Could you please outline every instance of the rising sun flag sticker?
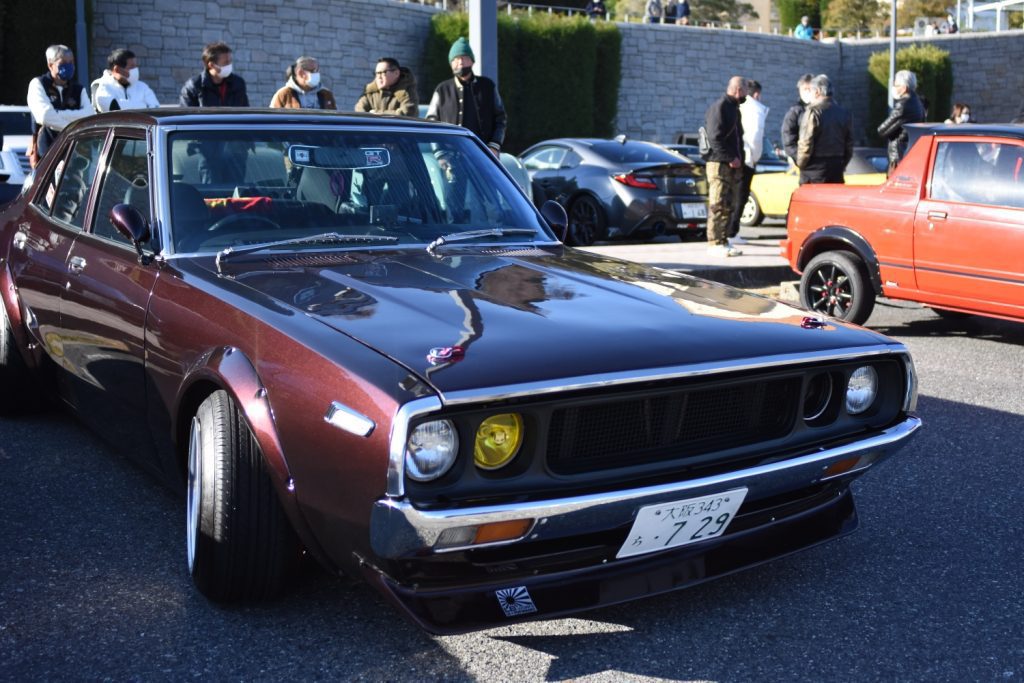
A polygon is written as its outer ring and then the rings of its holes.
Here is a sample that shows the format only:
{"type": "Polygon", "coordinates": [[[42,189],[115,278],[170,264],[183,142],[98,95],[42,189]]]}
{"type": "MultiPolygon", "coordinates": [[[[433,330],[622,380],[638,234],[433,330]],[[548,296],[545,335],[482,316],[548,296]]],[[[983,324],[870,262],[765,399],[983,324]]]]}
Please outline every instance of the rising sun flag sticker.
{"type": "Polygon", "coordinates": [[[536,612],[538,611],[528,591],[523,585],[519,587],[508,588],[495,591],[497,599],[502,609],[507,617],[511,617],[536,612]]]}

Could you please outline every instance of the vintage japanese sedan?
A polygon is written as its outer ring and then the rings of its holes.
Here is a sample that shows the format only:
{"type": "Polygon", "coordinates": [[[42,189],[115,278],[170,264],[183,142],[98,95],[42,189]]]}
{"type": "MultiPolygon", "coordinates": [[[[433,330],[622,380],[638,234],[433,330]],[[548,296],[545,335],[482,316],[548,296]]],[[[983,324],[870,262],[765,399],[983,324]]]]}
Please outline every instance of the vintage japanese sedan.
{"type": "Polygon", "coordinates": [[[259,598],[282,589],[302,551],[332,570],[365,579],[426,630],[453,632],[570,613],[681,588],[842,536],[858,526],[849,483],[898,449],[918,428],[914,367],[905,347],[878,333],[815,318],[777,302],[690,277],[563,247],[566,213],[552,202],[538,212],[479,140],[462,128],[406,119],[284,111],[168,110],[103,114],[72,124],[39,167],[28,191],[0,215],[1,409],[24,409],[37,386],[58,396],[115,447],[185,493],[187,568],[199,591],[216,601],[259,598]]]}

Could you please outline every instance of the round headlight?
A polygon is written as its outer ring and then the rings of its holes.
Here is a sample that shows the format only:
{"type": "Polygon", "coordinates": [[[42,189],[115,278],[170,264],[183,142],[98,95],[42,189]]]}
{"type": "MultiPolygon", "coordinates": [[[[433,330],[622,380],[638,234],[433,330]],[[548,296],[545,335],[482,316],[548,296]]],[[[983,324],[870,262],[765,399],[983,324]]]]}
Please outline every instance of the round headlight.
{"type": "Polygon", "coordinates": [[[483,469],[492,470],[503,467],[514,458],[522,442],[523,432],[523,421],[518,413],[496,415],[486,418],[477,429],[474,447],[474,459],[477,466],[483,469]]]}
{"type": "Polygon", "coordinates": [[[458,434],[452,422],[448,420],[436,420],[420,424],[414,428],[407,441],[406,461],[406,471],[409,477],[417,481],[431,481],[444,475],[454,463],[458,452],[458,434]]]}
{"type": "Polygon", "coordinates": [[[845,406],[848,413],[854,415],[862,413],[868,409],[874,402],[878,392],[878,374],[872,366],[860,366],[851,375],[847,387],[845,406]]]}

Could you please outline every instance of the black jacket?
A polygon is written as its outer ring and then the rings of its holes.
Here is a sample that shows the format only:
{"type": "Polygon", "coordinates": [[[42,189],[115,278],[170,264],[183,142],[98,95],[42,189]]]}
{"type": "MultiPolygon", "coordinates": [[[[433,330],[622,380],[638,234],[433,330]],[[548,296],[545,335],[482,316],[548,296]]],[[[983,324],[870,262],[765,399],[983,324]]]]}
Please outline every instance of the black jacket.
{"type": "Polygon", "coordinates": [[[805,110],[805,104],[800,99],[788,109],[784,117],[781,129],[781,135],[782,145],[786,155],[795,161],[797,157],[801,122],[801,118],[805,110]]]}
{"type": "Polygon", "coordinates": [[[743,136],[743,130],[739,112],[739,104],[737,99],[728,95],[724,95],[707,109],[705,116],[705,126],[708,136],[711,149],[707,161],[728,163],[738,158],[742,161],[744,157],[743,136]]]}
{"type": "MultiPolygon", "coordinates": [[[[83,88],[78,82],[73,80],[68,82],[59,91],[50,73],[46,72],[39,77],[44,89],[54,109],[58,110],[79,109],[82,104],[81,99],[83,88]]],[[[38,125],[33,117],[31,117],[31,127],[35,136],[37,157],[41,159],[58,136],[60,132],[47,127],[38,125]]]]}
{"type": "Polygon", "coordinates": [[[807,107],[802,120],[796,160],[797,166],[802,169],[812,162],[830,158],[841,159],[843,168],[850,161],[853,151],[852,118],[849,112],[829,98],[824,99],[807,107]]]}
{"type": "Polygon", "coordinates": [[[924,108],[915,92],[909,92],[906,97],[896,100],[890,114],[878,127],[877,131],[880,136],[888,140],[888,157],[890,168],[898,163],[905,153],[908,141],[908,133],[905,128],[906,124],[921,123],[924,119],[924,108]]]}
{"type": "Polygon", "coordinates": [[[224,81],[227,85],[226,94],[222,100],[220,93],[220,88],[212,79],[208,71],[204,71],[185,82],[180,93],[179,104],[186,107],[249,107],[249,101],[247,95],[245,81],[240,77],[234,74],[229,75],[224,81]]]}
{"type": "Polygon", "coordinates": [[[507,115],[495,83],[487,77],[474,76],[469,83],[464,85],[456,78],[447,79],[437,86],[433,95],[426,118],[462,126],[472,131],[487,145],[495,144],[500,147],[504,140],[507,126],[507,115]]]}

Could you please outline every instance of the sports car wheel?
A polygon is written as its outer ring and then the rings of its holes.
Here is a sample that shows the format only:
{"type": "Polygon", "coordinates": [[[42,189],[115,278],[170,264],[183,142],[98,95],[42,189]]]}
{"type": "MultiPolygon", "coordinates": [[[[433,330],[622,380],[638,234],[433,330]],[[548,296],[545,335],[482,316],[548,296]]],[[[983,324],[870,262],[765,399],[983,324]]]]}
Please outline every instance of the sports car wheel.
{"type": "Polygon", "coordinates": [[[4,305],[0,301],[0,388],[0,414],[10,414],[35,404],[35,389],[31,382],[30,372],[23,359],[15,341],[9,319],[4,305]]]}
{"type": "Polygon", "coordinates": [[[220,601],[262,599],[279,592],[298,557],[298,543],[272,486],[260,448],[234,402],[224,390],[210,395],[199,407],[192,421],[188,445],[187,556],[190,573],[199,590],[211,600],[220,601]]]}
{"type": "Polygon", "coordinates": [[[588,246],[597,241],[605,238],[606,230],[606,218],[603,209],[596,200],[588,196],[582,196],[573,201],[569,209],[569,224],[568,235],[571,244],[577,246],[588,246]]]}
{"type": "Polygon", "coordinates": [[[823,253],[813,258],[804,270],[800,285],[800,297],[803,307],[811,311],[860,324],[868,320],[875,302],[875,295],[868,280],[862,263],[858,258],[844,252],[833,251],[823,253]]]}
{"type": "Polygon", "coordinates": [[[764,216],[757,200],[754,194],[750,193],[742,211],[740,219],[741,226],[758,226],[763,220],[764,216]]]}

